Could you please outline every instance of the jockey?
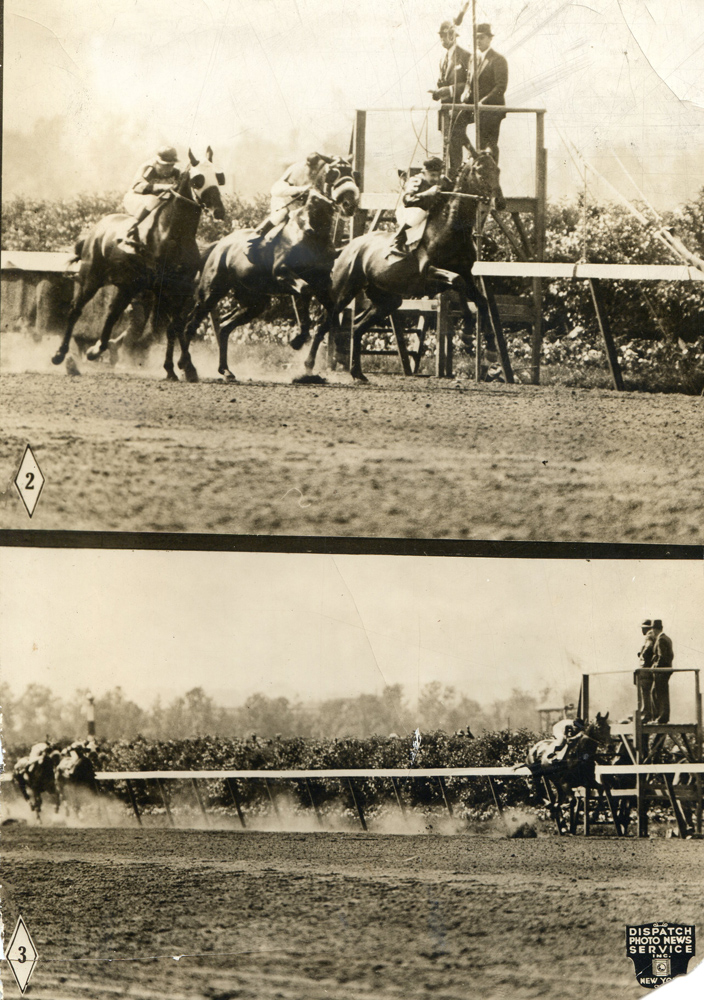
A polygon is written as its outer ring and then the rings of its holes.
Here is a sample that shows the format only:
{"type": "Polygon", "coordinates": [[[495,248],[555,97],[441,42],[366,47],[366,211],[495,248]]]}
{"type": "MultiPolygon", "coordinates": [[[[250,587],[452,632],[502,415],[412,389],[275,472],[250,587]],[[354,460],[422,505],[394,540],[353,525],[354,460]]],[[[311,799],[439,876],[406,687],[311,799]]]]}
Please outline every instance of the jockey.
{"type": "Polygon", "coordinates": [[[564,753],[572,742],[580,737],[584,730],[584,723],[580,718],[574,719],[565,718],[557,722],[553,727],[553,732],[554,746],[549,755],[554,757],[560,754],[564,757],[564,753]]]}
{"type": "Polygon", "coordinates": [[[125,238],[116,242],[123,244],[122,249],[137,250],[145,248],[140,238],[138,227],[140,222],[159,204],[161,194],[175,187],[181,176],[181,172],[177,165],[178,157],[176,149],[170,146],[160,148],[155,157],[141,165],[136,173],[129,191],[123,200],[123,207],[128,214],[134,216],[135,221],[130,227],[125,238]]]}
{"type": "MultiPolygon", "coordinates": [[[[270,215],[254,229],[247,242],[247,255],[252,260],[252,252],[260,247],[265,237],[276,227],[282,227],[288,219],[291,211],[302,207],[311,188],[315,187],[321,170],[324,166],[333,162],[335,158],[314,152],[308,155],[305,160],[298,161],[287,168],[283,175],[271,188],[271,208],[270,215]]],[[[304,227],[305,231],[312,232],[307,222],[304,227]]]]}
{"type": "Polygon", "coordinates": [[[411,250],[421,240],[432,204],[440,192],[452,190],[452,183],[443,172],[444,167],[443,162],[438,156],[424,160],[422,171],[408,180],[405,185],[403,197],[403,206],[397,210],[396,217],[400,227],[393,240],[391,253],[403,256],[411,250]]]}

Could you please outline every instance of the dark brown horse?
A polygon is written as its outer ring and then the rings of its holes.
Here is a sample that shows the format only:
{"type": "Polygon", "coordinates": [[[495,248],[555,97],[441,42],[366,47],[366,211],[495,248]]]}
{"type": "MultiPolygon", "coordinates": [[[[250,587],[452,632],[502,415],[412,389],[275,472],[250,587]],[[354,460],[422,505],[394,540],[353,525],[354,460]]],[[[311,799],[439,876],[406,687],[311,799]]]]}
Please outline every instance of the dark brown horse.
{"type": "Polygon", "coordinates": [[[495,350],[486,299],[473,282],[472,267],[477,257],[472,235],[476,219],[477,202],[501,197],[498,169],[490,153],[473,151],[473,155],[461,171],[452,192],[439,193],[431,204],[423,237],[417,250],[402,257],[391,253],[392,234],[372,231],[353,240],[341,252],[332,269],[330,295],[333,305],[327,322],[318,327],[305,364],[309,373],[313,370],[318,348],[328,328],[339,329],[339,313],[360,293],[365,292],[371,304],[356,318],[350,371],[354,379],[366,382],[361,366],[361,341],[364,333],[398,310],[404,299],[425,296],[452,289],[459,293],[464,319],[465,340],[469,339],[474,326],[474,318],[469,307],[470,300],[476,305],[483,324],[488,349],[495,350]]]}
{"type": "Polygon", "coordinates": [[[28,757],[20,758],[14,765],[12,777],[20,792],[40,821],[41,816],[42,798],[45,794],[53,799],[57,813],[61,802],[55,778],[55,768],[61,758],[59,748],[47,743],[40,743],[33,746],[28,757]]]}
{"type": "Polygon", "coordinates": [[[85,305],[103,285],[116,285],[117,292],[109,308],[100,339],[86,352],[89,360],[96,360],[108,348],[111,331],[127,306],[135,297],[146,291],[154,291],[159,313],[167,318],[167,349],[164,367],[170,380],[177,380],[173,362],[173,351],[177,336],[181,346],[180,367],[189,381],[197,381],[197,372],[191,360],[183,330],[186,312],[192,297],[195,279],[200,266],[200,258],[195,238],[202,208],[209,209],[218,220],[225,215],[220,189],[225,181],[224,175],[216,170],[212,162],[212,150],[208,147],[206,160],[199,162],[189,150],[190,164],[181,176],[177,186],[161,195],[160,203],[140,225],[140,233],[146,249],[138,254],[125,248],[124,237],[135,219],[125,214],[112,214],[101,219],[75,247],[80,266],[66,330],[60,346],[52,360],[57,365],[62,363],[68,350],[73,328],[85,305]]]}
{"type": "Polygon", "coordinates": [[[280,231],[271,234],[255,254],[247,251],[253,229],[237,230],[209,248],[196,290],[196,302],[185,329],[188,344],[202,321],[226,294],[237,302],[230,312],[220,318],[217,331],[219,347],[219,372],[227,381],[235,378],[228,366],[228,338],[232,330],[260,314],[267,306],[271,296],[288,293],[295,296],[301,331],[290,343],[294,349],[300,348],[310,336],[309,304],[314,295],[323,305],[327,319],[331,304],[328,292],[331,271],[336,253],[333,243],[333,228],[337,212],[349,217],[354,213],[359,196],[350,165],[344,160],[338,159],[325,165],[320,175],[322,190],[315,186],[309,191],[304,205],[293,210],[280,231]]]}
{"type": "Polygon", "coordinates": [[[532,775],[537,798],[546,802],[561,832],[575,832],[577,802],[573,791],[576,787],[593,785],[595,781],[595,768],[599,747],[608,747],[610,743],[610,727],[607,712],[605,717],[598,713],[596,720],[585,725],[579,720],[574,720],[573,727],[575,734],[558,745],[556,739],[544,739],[533,745],[528,751],[526,765],[532,775]],[[570,825],[564,823],[563,808],[567,804],[570,825]]]}

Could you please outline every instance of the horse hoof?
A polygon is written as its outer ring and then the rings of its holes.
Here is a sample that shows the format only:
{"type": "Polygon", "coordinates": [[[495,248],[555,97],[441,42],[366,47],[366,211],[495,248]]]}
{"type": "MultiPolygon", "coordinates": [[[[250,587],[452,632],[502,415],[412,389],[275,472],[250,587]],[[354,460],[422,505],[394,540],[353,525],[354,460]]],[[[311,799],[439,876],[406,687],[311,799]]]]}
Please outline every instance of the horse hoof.
{"type": "Polygon", "coordinates": [[[53,356],[51,360],[54,365],[60,365],[63,361],[65,357],[65,353],[59,351],[53,356]]]}
{"type": "Polygon", "coordinates": [[[99,347],[93,347],[88,350],[86,354],[86,358],[91,361],[95,361],[99,359],[102,353],[99,347]]]}
{"type": "Polygon", "coordinates": [[[306,333],[300,333],[289,341],[289,345],[292,349],[297,351],[301,349],[310,339],[310,335],[306,333]]]}
{"type": "Polygon", "coordinates": [[[351,372],[353,380],[362,384],[368,384],[368,380],[366,376],[360,371],[358,372],[351,372]]]}
{"type": "Polygon", "coordinates": [[[184,373],[186,381],[190,383],[195,383],[199,382],[199,377],[196,369],[194,366],[190,366],[186,368],[184,373]]]}
{"type": "Polygon", "coordinates": [[[165,378],[168,381],[178,382],[179,380],[176,374],[173,370],[167,370],[165,378]]]}
{"type": "Polygon", "coordinates": [[[237,382],[235,375],[228,369],[219,369],[219,373],[222,377],[223,381],[227,383],[230,382],[237,382]]]}

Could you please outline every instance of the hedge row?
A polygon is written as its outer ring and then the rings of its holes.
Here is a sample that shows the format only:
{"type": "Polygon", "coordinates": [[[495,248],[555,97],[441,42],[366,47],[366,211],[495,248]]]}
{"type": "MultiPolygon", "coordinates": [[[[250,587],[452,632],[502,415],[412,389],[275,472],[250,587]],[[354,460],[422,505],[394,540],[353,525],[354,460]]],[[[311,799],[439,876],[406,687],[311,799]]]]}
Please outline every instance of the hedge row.
{"type": "MultiPolygon", "coordinates": [[[[524,762],[528,748],[537,738],[532,732],[503,730],[472,739],[465,734],[423,733],[418,746],[413,736],[326,740],[296,738],[275,740],[202,738],[190,740],[155,742],[140,739],[101,747],[101,771],[191,770],[269,770],[373,768],[409,768],[409,779],[415,768],[514,766],[524,762]]],[[[298,805],[310,809],[309,786],[318,806],[341,801],[348,809],[353,805],[349,785],[343,778],[299,782],[270,780],[271,793],[286,793],[298,805]]],[[[489,782],[480,779],[448,778],[444,782],[453,800],[462,804],[469,813],[480,814],[494,805],[489,782]]],[[[393,784],[389,779],[355,778],[353,787],[358,801],[367,810],[396,801],[393,784]]],[[[411,781],[404,778],[396,783],[403,802],[410,807],[436,804],[442,799],[437,779],[419,778],[411,781]]],[[[237,796],[248,809],[266,807],[270,798],[264,780],[237,780],[237,796]]],[[[232,808],[232,797],[224,780],[201,781],[201,792],[208,807],[232,808]]],[[[135,782],[134,790],[142,810],[163,807],[160,793],[154,782],[135,782]]],[[[502,800],[508,805],[526,805],[530,797],[526,781],[512,780],[502,785],[502,800]]],[[[118,781],[113,791],[123,802],[129,802],[126,784],[118,781]]]]}

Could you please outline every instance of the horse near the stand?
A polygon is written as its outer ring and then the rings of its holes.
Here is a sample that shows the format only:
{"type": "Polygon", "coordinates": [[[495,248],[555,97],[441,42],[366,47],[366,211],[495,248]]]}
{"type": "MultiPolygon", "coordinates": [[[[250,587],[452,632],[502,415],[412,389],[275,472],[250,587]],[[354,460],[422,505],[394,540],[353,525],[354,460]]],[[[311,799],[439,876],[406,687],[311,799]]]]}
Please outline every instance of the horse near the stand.
{"type": "Polygon", "coordinates": [[[574,788],[595,785],[595,767],[600,748],[607,749],[610,745],[609,712],[603,717],[599,712],[595,720],[586,724],[580,719],[564,719],[556,724],[554,738],[541,740],[529,749],[525,765],[531,772],[537,799],[547,803],[561,833],[575,831],[577,819],[577,802],[574,792],[574,788]],[[566,804],[568,808],[568,825],[565,824],[563,810],[566,804]]]}
{"type": "Polygon", "coordinates": [[[287,220],[268,235],[255,252],[250,248],[253,229],[236,230],[207,249],[196,291],[195,305],[186,326],[186,339],[189,343],[199,325],[227,294],[236,302],[229,312],[220,316],[216,326],[219,349],[219,372],[227,381],[236,379],[228,366],[228,338],[232,330],[262,313],[273,295],[293,294],[300,325],[300,333],[290,341],[290,346],[297,350],[309,339],[310,321],[309,308],[312,297],[317,298],[325,311],[325,323],[331,304],[328,291],[331,271],[335,259],[334,228],[338,213],[346,217],[353,216],[360,194],[349,161],[338,157],[323,165],[302,206],[292,209],[287,220]]]}
{"type": "Polygon", "coordinates": [[[104,217],[76,245],[76,255],[80,265],[67,325],[60,347],[52,359],[54,364],[61,364],[67,354],[74,326],[87,302],[105,285],[116,285],[117,292],[110,305],[100,338],[87,352],[88,360],[97,360],[108,348],[112,330],[128,304],[137,296],[146,291],[154,292],[158,312],[167,319],[167,348],[164,366],[168,379],[177,380],[173,362],[174,345],[178,336],[182,353],[178,363],[188,381],[197,381],[197,372],[192,362],[183,332],[186,316],[193,294],[195,279],[200,267],[200,256],[195,237],[202,209],[210,210],[216,219],[223,219],[225,214],[221,193],[225,178],[212,164],[212,150],[208,147],[205,160],[199,162],[189,149],[190,163],[181,176],[176,186],[160,195],[158,205],[138,226],[144,249],[136,253],[126,242],[127,232],[136,220],[127,214],[112,214],[104,217]]]}
{"type": "Polygon", "coordinates": [[[435,295],[443,291],[455,290],[459,295],[464,319],[464,343],[470,342],[475,320],[468,303],[474,302],[480,316],[488,350],[496,349],[486,298],[476,286],[471,272],[477,255],[473,238],[478,203],[502,202],[498,168],[489,151],[471,150],[471,156],[460,172],[452,190],[438,193],[431,203],[423,235],[417,248],[401,257],[393,252],[393,234],[375,231],[356,237],[341,251],[332,269],[330,296],[333,304],[327,321],[317,329],[305,364],[308,371],[313,372],[318,347],[329,328],[338,333],[340,312],[364,291],[371,304],[355,320],[350,373],[355,380],[366,382],[361,366],[361,342],[364,333],[397,311],[404,299],[435,295]]]}
{"type": "Polygon", "coordinates": [[[59,748],[45,742],[35,744],[31,748],[28,756],[18,759],[14,766],[12,778],[23,797],[29,804],[36,817],[40,821],[43,796],[47,796],[53,799],[57,813],[61,802],[55,778],[55,768],[60,758],[59,748]]]}
{"type": "Polygon", "coordinates": [[[98,761],[97,747],[94,740],[90,738],[83,740],[78,740],[63,749],[55,767],[55,782],[60,801],[78,814],[85,794],[94,794],[96,790],[95,774],[98,761]]]}

